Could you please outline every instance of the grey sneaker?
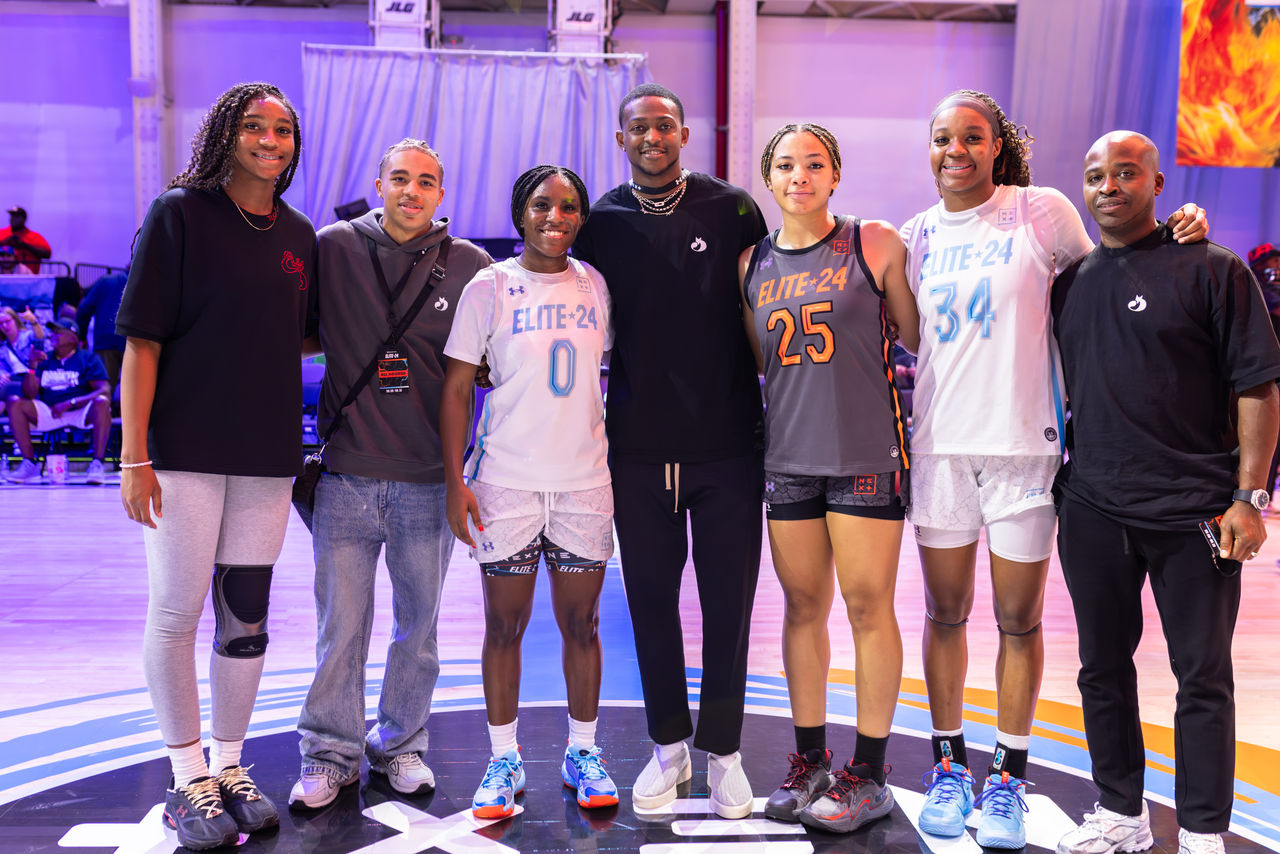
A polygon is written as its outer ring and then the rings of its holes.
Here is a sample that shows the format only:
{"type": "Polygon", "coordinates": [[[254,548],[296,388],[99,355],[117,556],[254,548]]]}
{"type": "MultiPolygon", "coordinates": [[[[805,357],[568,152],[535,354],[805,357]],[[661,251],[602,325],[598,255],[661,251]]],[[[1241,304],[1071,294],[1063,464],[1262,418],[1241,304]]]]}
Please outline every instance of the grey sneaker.
{"type": "Polygon", "coordinates": [[[179,843],[189,850],[203,850],[231,845],[238,841],[238,829],[235,819],[225,811],[221,798],[218,781],[214,778],[206,776],[198,779],[183,787],[175,787],[172,777],[166,795],[163,815],[165,823],[176,831],[179,843]]]}
{"type": "Polygon", "coordinates": [[[888,815],[892,811],[895,802],[890,788],[857,774],[848,765],[835,772],[835,781],[828,790],[811,801],[809,805],[797,814],[801,822],[812,827],[836,833],[849,833],[870,822],[888,815]]]}
{"type": "Polygon", "coordinates": [[[272,801],[260,791],[248,774],[249,768],[237,765],[222,769],[215,777],[226,812],[232,816],[241,832],[250,833],[279,825],[278,810],[272,801]]]}
{"type": "Polygon", "coordinates": [[[289,801],[289,807],[308,809],[319,809],[333,802],[337,797],[341,789],[359,781],[359,769],[344,778],[338,770],[323,766],[304,766],[300,777],[291,790],[289,801]]]}
{"type": "Polygon", "coordinates": [[[790,768],[783,783],[769,798],[765,806],[764,813],[767,818],[787,822],[799,822],[798,813],[809,805],[812,800],[830,788],[833,778],[830,769],[832,754],[830,750],[823,750],[820,762],[814,750],[804,754],[793,753],[789,755],[790,768]]]}

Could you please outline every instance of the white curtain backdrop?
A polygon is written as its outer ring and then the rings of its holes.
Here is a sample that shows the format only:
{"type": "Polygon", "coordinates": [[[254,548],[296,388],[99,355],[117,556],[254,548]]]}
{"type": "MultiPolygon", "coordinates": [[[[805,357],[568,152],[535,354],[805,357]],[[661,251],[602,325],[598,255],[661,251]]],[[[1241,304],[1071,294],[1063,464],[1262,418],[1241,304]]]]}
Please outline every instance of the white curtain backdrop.
{"type": "Polygon", "coordinates": [[[634,86],[652,79],[642,55],[601,56],[543,53],[402,50],[304,44],[303,49],[304,101],[307,111],[304,137],[306,212],[318,228],[334,221],[334,206],[361,198],[378,207],[374,186],[380,156],[389,145],[407,136],[425,139],[443,160],[445,197],[437,215],[451,217],[451,234],[476,238],[515,237],[509,213],[510,189],[517,175],[541,162],[567,166],[582,176],[593,199],[626,179],[630,170],[614,139],[619,101],[634,86]]]}

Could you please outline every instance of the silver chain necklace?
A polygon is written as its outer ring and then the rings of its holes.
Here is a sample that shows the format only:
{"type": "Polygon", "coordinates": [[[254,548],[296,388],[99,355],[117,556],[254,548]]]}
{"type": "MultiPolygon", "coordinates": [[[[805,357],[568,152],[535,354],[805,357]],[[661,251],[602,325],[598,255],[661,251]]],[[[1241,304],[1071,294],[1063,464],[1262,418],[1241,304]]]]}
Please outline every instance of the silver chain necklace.
{"type": "Polygon", "coordinates": [[[637,201],[644,213],[653,215],[668,216],[672,214],[684,195],[687,187],[688,170],[683,170],[676,182],[677,186],[666,195],[658,198],[642,195],[634,182],[630,182],[630,189],[633,196],[637,201]]]}

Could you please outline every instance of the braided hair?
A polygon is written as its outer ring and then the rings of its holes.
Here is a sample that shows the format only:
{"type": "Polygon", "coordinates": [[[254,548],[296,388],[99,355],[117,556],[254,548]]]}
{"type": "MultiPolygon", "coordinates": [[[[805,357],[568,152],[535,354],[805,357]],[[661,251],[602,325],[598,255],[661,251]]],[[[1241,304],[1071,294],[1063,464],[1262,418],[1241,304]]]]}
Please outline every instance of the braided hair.
{"type": "Polygon", "coordinates": [[[982,92],[967,89],[955,91],[939,102],[939,106],[954,96],[964,96],[977,99],[986,104],[995,118],[998,128],[998,135],[1002,141],[1002,150],[993,163],[993,184],[1000,185],[1029,186],[1032,181],[1031,170],[1027,161],[1031,158],[1031,145],[1036,139],[1030,135],[1026,126],[1015,125],[991,96],[982,92]]]}
{"type": "Polygon", "coordinates": [[[261,97],[273,97],[279,100],[288,111],[294,126],[294,148],[292,161],[275,181],[274,197],[278,200],[290,185],[298,163],[302,146],[301,133],[297,113],[290,101],[277,86],[262,82],[238,84],[224,92],[206,114],[192,142],[192,156],[185,169],[168,182],[167,189],[188,188],[211,190],[223,187],[230,178],[242,117],[250,102],[261,97]]]}
{"type": "Polygon", "coordinates": [[[511,201],[511,214],[513,223],[520,237],[524,238],[523,218],[529,199],[540,184],[552,175],[559,175],[569,182],[579,197],[581,218],[584,223],[589,213],[589,205],[587,191],[580,177],[568,167],[543,164],[528,170],[518,177],[513,186],[511,201]]]}
{"type": "Polygon", "coordinates": [[[770,183],[769,175],[777,146],[787,135],[795,133],[808,133],[816,137],[826,150],[836,176],[839,177],[841,166],[841,157],[837,140],[829,130],[819,124],[807,123],[787,123],[777,130],[764,149],[761,160],[761,173],[767,187],[770,183]]]}

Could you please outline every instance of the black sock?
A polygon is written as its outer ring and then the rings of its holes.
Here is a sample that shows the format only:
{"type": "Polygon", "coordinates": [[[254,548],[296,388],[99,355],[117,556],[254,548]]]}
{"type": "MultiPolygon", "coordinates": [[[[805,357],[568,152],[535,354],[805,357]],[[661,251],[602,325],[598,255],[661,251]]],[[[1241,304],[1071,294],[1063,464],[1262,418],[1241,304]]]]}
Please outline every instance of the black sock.
{"type": "Polygon", "coordinates": [[[993,756],[993,761],[988,773],[997,774],[1006,771],[1012,778],[1025,779],[1028,757],[1028,749],[1012,749],[997,741],[996,751],[993,756]]]}
{"type": "Polygon", "coordinates": [[[826,747],[825,724],[811,727],[794,726],[796,752],[803,756],[813,751],[824,754],[826,747]]]}
{"type": "Polygon", "coordinates": [[[941,762],[944,757],[949,758],[952,763],[968,768],[967,749],[963,734],[954,736],[942,736],[934,735],[931,739],[935,765],[941,762]]]}
{"type": "Polygon", "coordinates": [[[885,781],[885,760],[888,740],[888,736],[877,738],[869,737],[858,731],[856,738],[854,755],[849,764],[853,766],[865,766],[869,769],[869,773],[862,773],[860,767],[858,775],[874,781],[879,785],[883,785],[885,781]]]}

